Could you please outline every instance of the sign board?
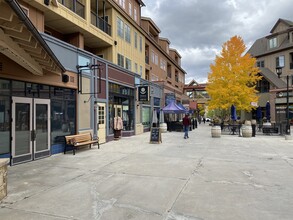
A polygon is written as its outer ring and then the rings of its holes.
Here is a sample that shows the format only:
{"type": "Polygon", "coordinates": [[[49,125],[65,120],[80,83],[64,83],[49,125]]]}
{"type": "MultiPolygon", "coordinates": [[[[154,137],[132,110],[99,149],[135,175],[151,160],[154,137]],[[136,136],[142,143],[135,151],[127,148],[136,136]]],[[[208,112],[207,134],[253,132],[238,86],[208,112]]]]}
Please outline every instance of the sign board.
{"type": "Polygon", "coordinates": [[[162,140],[160,128],[154,127],[152,127],[150,133],[150,143],[162,143],[162,140]]]}
{"type": "Polygon", "coordinates": [[[138,101],[149,101],[149,86],[139,86],[138,89],[138,101]]]}

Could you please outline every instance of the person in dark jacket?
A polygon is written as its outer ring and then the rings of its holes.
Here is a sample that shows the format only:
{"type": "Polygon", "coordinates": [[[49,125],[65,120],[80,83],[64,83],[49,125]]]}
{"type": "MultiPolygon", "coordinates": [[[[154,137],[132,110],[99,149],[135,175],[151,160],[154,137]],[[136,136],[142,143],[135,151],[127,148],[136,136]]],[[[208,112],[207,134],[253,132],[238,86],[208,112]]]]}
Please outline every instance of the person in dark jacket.
{"type": "Polygon", "coordinates": [[[184,139],[189,138],[188,134],[189,128],[191,124],[191,121],[188,114],[187,113],[183,119],[183,127],[184,135],[184,139]]]}

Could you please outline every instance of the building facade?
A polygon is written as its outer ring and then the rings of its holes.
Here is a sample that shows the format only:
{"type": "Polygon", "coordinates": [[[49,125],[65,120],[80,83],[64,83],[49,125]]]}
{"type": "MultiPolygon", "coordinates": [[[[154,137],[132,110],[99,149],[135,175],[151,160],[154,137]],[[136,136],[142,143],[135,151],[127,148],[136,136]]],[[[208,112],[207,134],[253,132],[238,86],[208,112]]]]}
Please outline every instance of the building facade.
{"type": "MultiPolygon", "coordinates": [[[[260,69],[260,73],[263,77],[261,81],[258,82],[257,88],[260,96],[258,105],[262,108],[262,116],[265,117],[265,106],[268,101],[271,105],[271,122],[280,125],[282,131],[287,120],[286,111],[287,84],[286,81],[287,76],[289,76],[288,86],[289,92],[289,110],[292,111],[293,104],[292,93],[293,57],[293,22],[283,19],[279,19],[273,27],[269,35],[266,36],[257,40],[247,52],[257,59],[257,65],[260,69]],[[276,72],[276,68],[282,68],[282,75],[278,76],[276,72]]],[[[290,112],[289,119],[291,122],[293,116],[290,112]]]]}
{"type": "Polygon", "coordinates": [[[169,44],[167,39],[161,39],[157,42],[146,43],[146,32],[141,26],[141,9],[144,5],[142,1],[82,0],[75,0],[71,1],[59,0],[46,1],[40,0],[30,0],[12,1],[0,0],[0,46],[1,50],[0,81],[0,138],[2,143],[0,150],[0,157],[11,157],[11,164],[16,164],[49,156],[53,154],[63,152],[65,135],[86,132],[90,132],[103,143],[114,139],[113,121],[116,116],[122,117],[123,123],[122,136],[129,136],[142,133],[149,130],[154,109],[158,110],[164,106],[165,92],[172,92],[178,101],[182,101],[180,89],[183,85],[185,72],[181,67],[180,54],[174,49],[170,49],[169,53],[159,47],[169,44]],[[146,44],[160,55],[160,60],[166,60],[166,65],[163,61],[159,69],[155,63],[146,68],[146,44]],[[149,92],[149,97],[148,101],[139,102],[137,98],[137,90],[140,85],[147,85],[149,92]],[[148,80],[147,75],[148,71],[155,76],[154,80],[148,80]],[[159,82],[170,78],[167,86],[159,82]],[[166,73],[169,67],[169,78],[166,73]],[[154,70],[150,71],[153,66],[154,70]]]}

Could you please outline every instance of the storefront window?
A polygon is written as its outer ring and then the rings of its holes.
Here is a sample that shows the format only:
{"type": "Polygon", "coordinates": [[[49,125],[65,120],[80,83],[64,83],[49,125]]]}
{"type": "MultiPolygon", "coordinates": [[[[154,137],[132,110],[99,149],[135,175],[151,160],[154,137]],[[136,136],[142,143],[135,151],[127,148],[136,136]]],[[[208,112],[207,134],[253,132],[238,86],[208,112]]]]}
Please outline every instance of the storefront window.
{"type": "Polygon", "coordinates": [[[76,104],[75,97],[75,91],[70,89],[66,89],[53,87],[51,88],[53,92],[51,100],[51,117],[52,143],[63,143],[64,141],[64,137],[65,135],[74,134],[76,129],[75,126],[75,117],[76,111],[75,102],[76,104]]]}
{"type": "Polygon", "coordinates": [[[109,83],[109,94],[110,92],[109,99],[109,133],[112,134],[113,132],[113,121],[114,117],[118,116],[122,118],[123,124],[123,130],[130,131],[130,130],[134,130],[134,89],[112,83],[109,83]]]}
{"type": "Polygon", "coordinates": [[[0,138],[1,142],[0,149],[0,155],[2,154],[6,154],[10,152],[10,120],[11,116],[10,103],[10,95],[9,97],[10,91],[10,81],[6,80],[2,80],[0,79],[0,127],[0,138]]]}
{"type": "Polygon", "coordinates": [[[142,123],[145,128],[146,128],[150,127],[150,119],[151,111],[150,107],[142,107],[142,123]]]}

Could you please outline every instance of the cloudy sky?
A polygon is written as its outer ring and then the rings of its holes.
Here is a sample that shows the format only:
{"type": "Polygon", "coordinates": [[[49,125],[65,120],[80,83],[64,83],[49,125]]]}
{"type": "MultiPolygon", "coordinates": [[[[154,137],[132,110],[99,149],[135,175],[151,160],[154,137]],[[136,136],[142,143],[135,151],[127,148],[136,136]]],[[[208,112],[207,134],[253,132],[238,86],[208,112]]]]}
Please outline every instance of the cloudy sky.
{"type": "Polygon", "coordinates": [[[207,81],[207,75],[210,70],[209,65],[214,61],[216,54],[220,52],[222,45],[232,37],[236,35],[241,36],[248,48],[252,45],[255,40],[268,35],[279,18],[281,18],[293,21],[293,15],[292,11],[293,7],[292,0],[196,0],[143,0],[145,7],[142,7],[142,16],[151,18],[161,30],[160,37],[168,38],[171,43],[170,47],[176,49],[182,57],[182,68],[187,72],[186,79],[186,84],[193,79],[200,83],[207,81]]]}

